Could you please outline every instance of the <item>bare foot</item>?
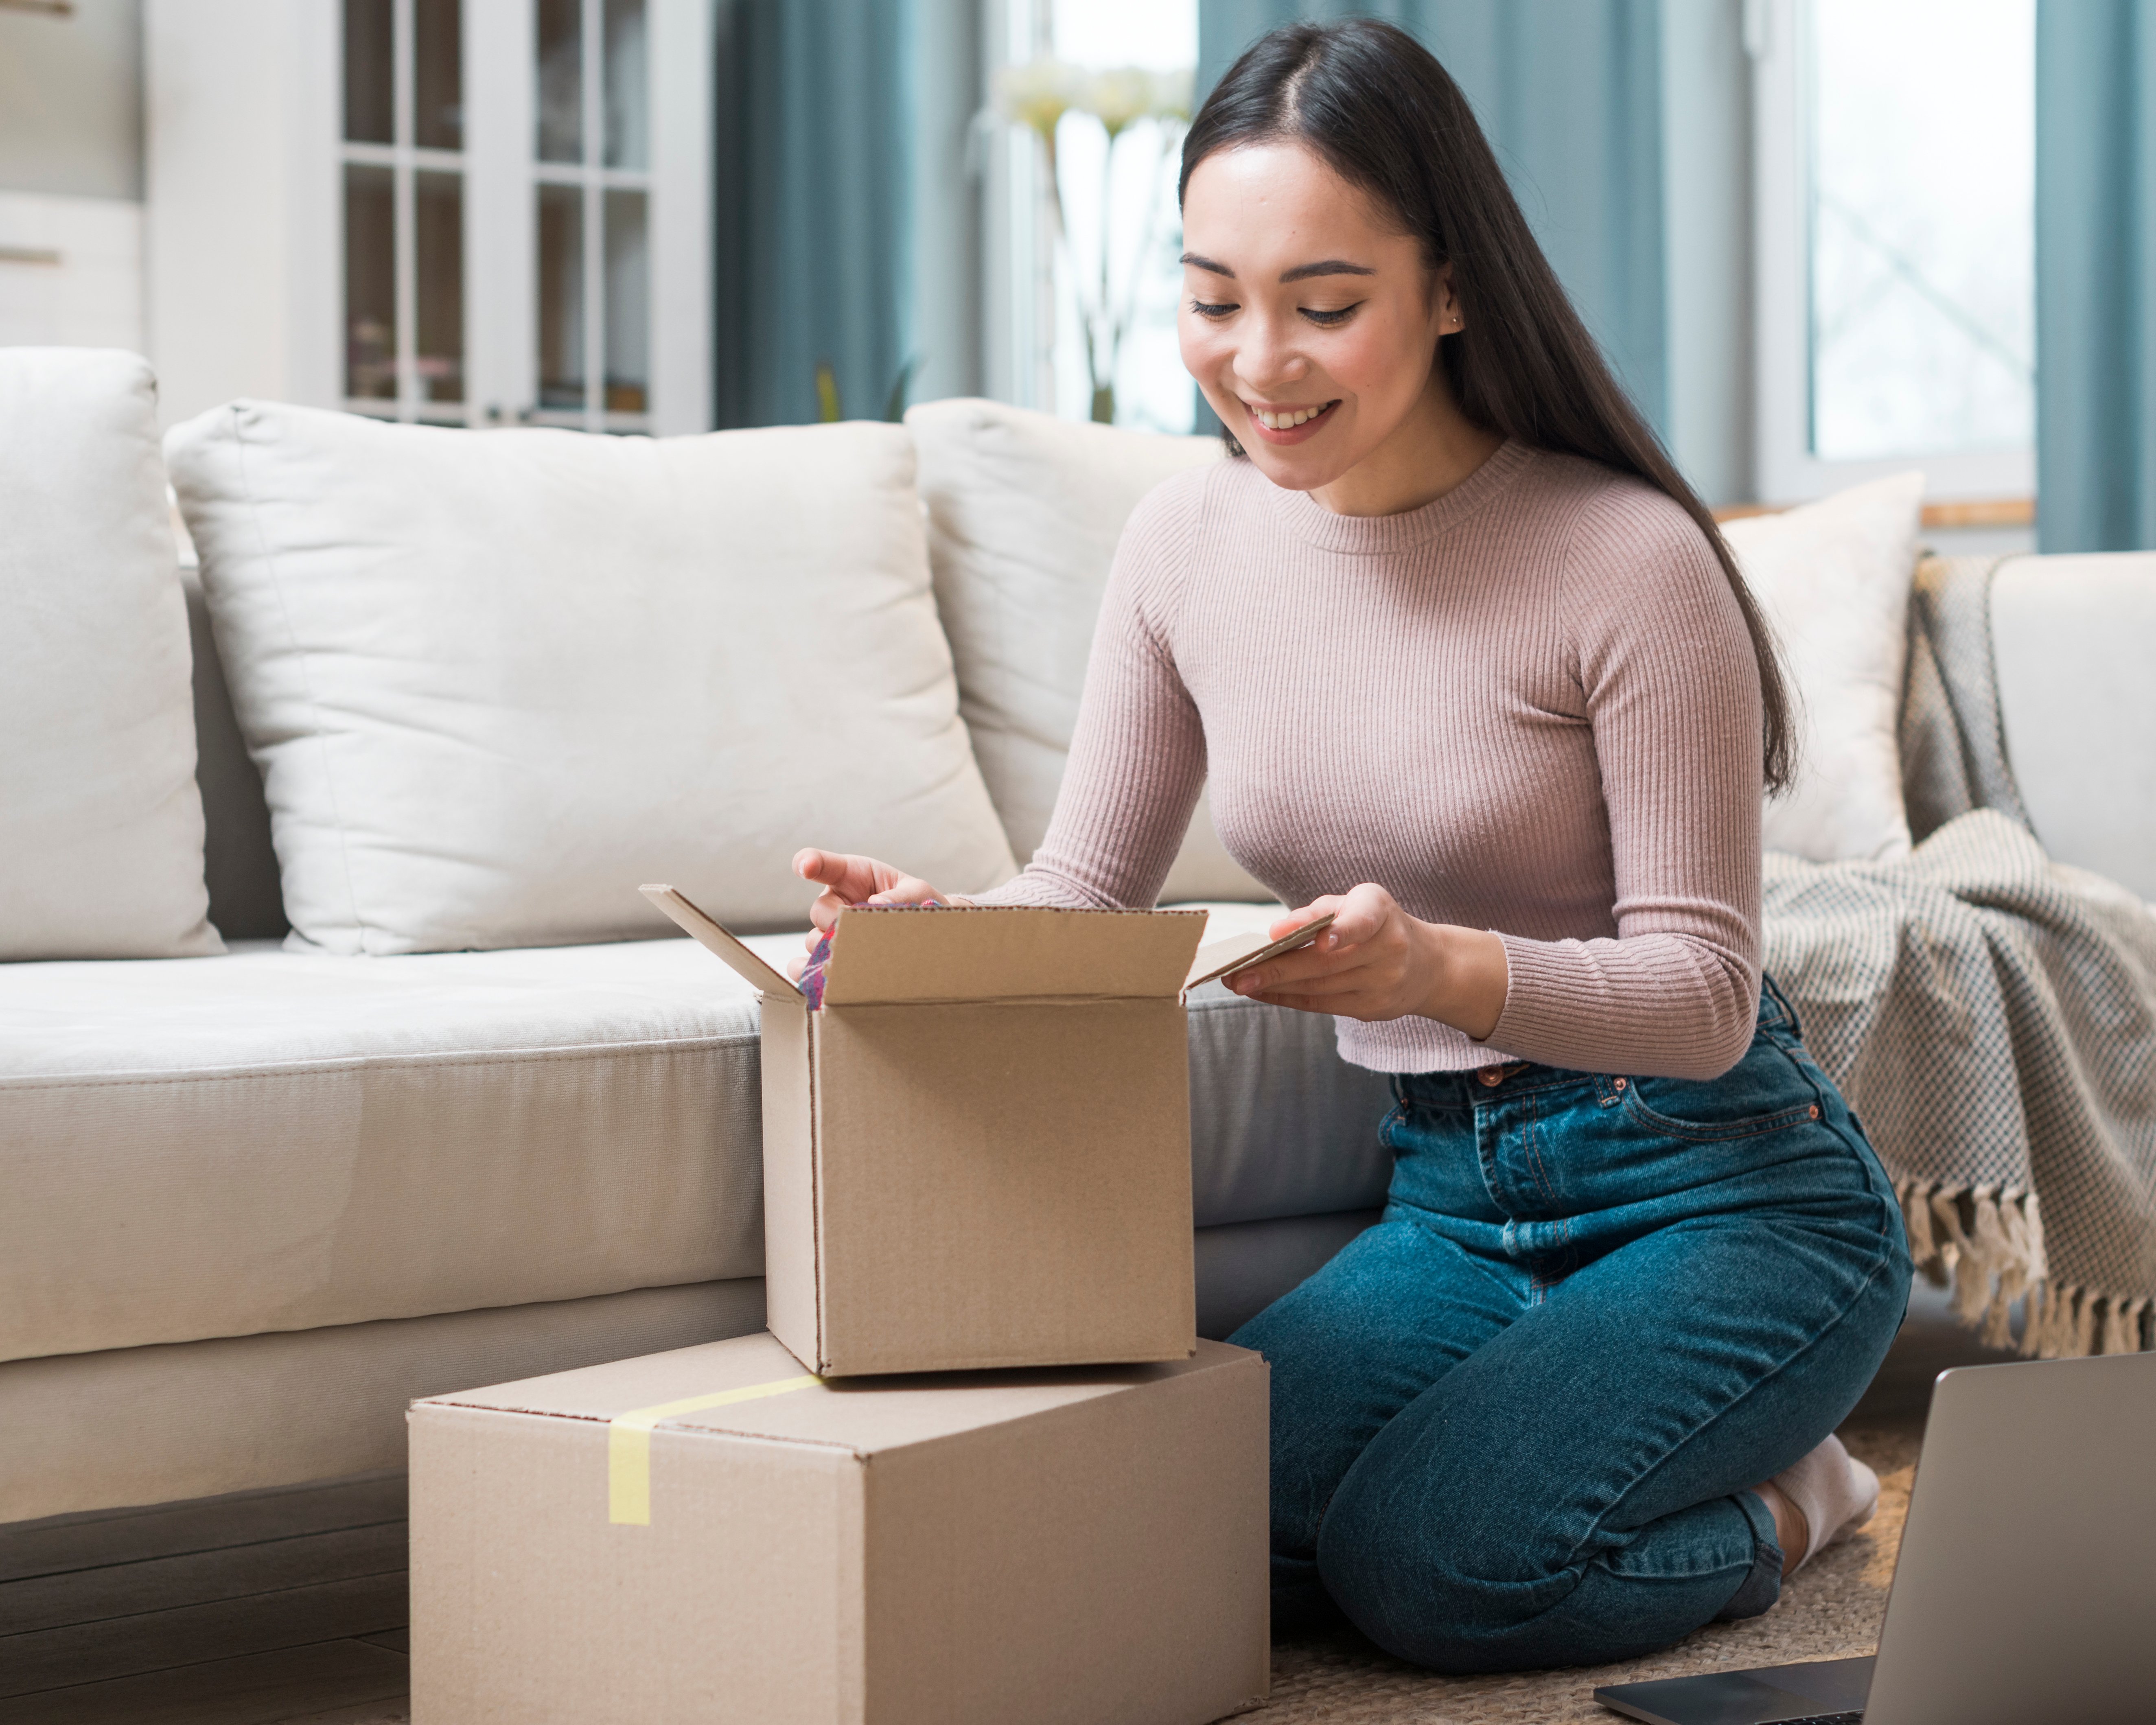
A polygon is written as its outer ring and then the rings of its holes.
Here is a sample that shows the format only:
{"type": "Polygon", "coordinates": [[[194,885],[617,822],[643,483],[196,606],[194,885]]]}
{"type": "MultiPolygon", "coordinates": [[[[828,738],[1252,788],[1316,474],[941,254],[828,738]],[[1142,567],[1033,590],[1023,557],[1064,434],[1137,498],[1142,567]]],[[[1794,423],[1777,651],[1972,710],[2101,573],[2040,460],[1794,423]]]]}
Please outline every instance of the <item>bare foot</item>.
{"type": "Polygon", "coordinates": [[[1776,1541],[1784,1553],[1782,1575],[1786,1579],[1805,1560],[1810,1547],[1810,1525],[1803,1512],[1771,1480],[1753,1488],[1768,1507],[1775,1524],[1776,1541]]]}

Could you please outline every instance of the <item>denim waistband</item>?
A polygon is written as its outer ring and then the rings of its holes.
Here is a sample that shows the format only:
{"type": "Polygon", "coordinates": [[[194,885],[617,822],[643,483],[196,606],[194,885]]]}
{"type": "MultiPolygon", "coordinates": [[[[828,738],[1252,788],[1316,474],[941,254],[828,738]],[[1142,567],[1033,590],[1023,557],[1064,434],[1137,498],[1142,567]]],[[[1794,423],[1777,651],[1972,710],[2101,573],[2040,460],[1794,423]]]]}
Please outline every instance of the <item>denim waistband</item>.
{"type": "MultiPolygon", "coordinates": [[[[1594,1082],[1596,1073],[1522,1060],[1481,1068],[1388,1076],[1395,1101],[1414,1100],[1430,1106],[1465,1106],[1488,1098],[1495,1089],[1509,1096],[1564,1086],[1594,1082]],[[1502,1073],[1494,1081],[1483,1075],[1502,1073]]],[[[1777,984],[1762,973],[1754,1034],[1772,1034],[1800,1040],[1801,1030],[1794,1009],[1777,984]]]]}

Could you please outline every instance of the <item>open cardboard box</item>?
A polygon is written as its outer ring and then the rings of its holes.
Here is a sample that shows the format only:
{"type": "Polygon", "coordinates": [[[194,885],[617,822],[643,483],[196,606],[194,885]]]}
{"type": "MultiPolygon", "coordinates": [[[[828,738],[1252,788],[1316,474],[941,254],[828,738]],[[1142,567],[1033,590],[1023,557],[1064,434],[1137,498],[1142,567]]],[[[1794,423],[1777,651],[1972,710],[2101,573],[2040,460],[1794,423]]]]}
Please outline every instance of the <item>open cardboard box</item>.
{"type": "Polygon", "coordinates": [[[423,1400],[410,1410],[413,1718],[423,1725],[647,1725],[690,1719],[756,1725],[1196,1725],[1261,1702],[1268,1692],[1267,1367],[1257,1354],[1215,1343],[1172,1363],[821,1383],[768,1336],[757,1335],[423,1400]]]}
{"type": "Polygon", "coordinates": [[[1327,917],[1280,942],[1250,936],[1199,950],[1204,912],[1090,911],[1021,907],[848,907],[837,919],[819,1010],[788,979],[670,886],[645,886],[645,896],[761,993],[767,1320],[772,1332],[818,1375],[829,1376],[1187,1358],[1195,1348],[1185,993],[1189,988],[1313,938],[1327,917]]]}

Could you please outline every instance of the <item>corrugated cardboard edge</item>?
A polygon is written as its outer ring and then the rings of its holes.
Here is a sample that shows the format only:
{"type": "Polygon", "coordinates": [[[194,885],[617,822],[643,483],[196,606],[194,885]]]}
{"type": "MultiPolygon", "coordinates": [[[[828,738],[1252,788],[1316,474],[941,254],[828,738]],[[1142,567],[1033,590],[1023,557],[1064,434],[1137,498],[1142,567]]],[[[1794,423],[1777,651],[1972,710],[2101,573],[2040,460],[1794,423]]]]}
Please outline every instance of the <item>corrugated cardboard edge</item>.
{"type": "Polygon", "coordinates": [[[820,1263],[821,1132],[816,1080],[821,1014],[804,1009],[780,1010],[764,1019],[760,1048],[767,1326],[776,1338],[813,1372],[824,1373],[824,1266],[820,1263]]]}
{"type": "Polygon", "coordinates": [[[818,1019],[810,1014],[808,1039],[808,1080],[805,1088],[808,1101],[809,1231],[812,1288],[814,1291],[814,1358],[806,1363],[819,1374],[828,1373],[829,1364],[825,1309],[824,1265],[823,1260],[824,1148],[820,1103],[821,1065],[818,1057],[818,1019]]]}
{"type": "Polygon", "coordinates": [[[1184,986],[1185,992],[1286,952],[1296,950],[1312,942],[1336,921],[1334,913],[1328,912],[1275,941],[1256,934],[1236,937],[1206,946],[1199,950],[1184,986]]]}
{"type": "Polygon", "coordinates": [[[1048,1363],[1032,1353],[1008,1356],[943,1354],[915,1357],[900,1354],[878,1354],[865,1363],[837,1362],[828,1372],[819,1367],[819,1374],[839,1382],[871,1378],[937,1374],[951,1372],[1082,1369],[1125,1365],[1134,1366],[1180,1363],[1197,1357],[1196,1345],[1168,1344],[1168,1352],[1150,1352],[1134,1347],[1097,1355],[1058,1358],[1048,1363]]]}
{"type": "Polygon", "coordinates": [[[674,887],[663,884],[644,884],[639,890],[654,906],[766,997],[800,1001],[803,999],[796,986],[674,887]]]}
{"type": "Polygon", "coordinates": [[[1142,910],[1057,906],[953,906],[927,914],[914,906],[850,906],[839,914],[822,999],[827,1007],[1049,1000],[1074,1001],[1175,997],[1203,934],[1206,913],[1199,910],[1142,910]]]}

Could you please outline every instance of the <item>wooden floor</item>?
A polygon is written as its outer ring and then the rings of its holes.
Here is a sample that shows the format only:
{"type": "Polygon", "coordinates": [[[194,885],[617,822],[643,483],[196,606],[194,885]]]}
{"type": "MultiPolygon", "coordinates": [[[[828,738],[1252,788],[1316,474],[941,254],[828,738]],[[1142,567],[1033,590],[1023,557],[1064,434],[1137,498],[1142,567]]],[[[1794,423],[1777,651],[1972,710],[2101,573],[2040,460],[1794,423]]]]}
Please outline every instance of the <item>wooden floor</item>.
{"type": "Polygon", "coordinates": [[[0,1526],[0,1725],[369,1725],[407,1720],[408,1635],[404,1476],[396,1473],[312,1486],[0,1526]]]}

